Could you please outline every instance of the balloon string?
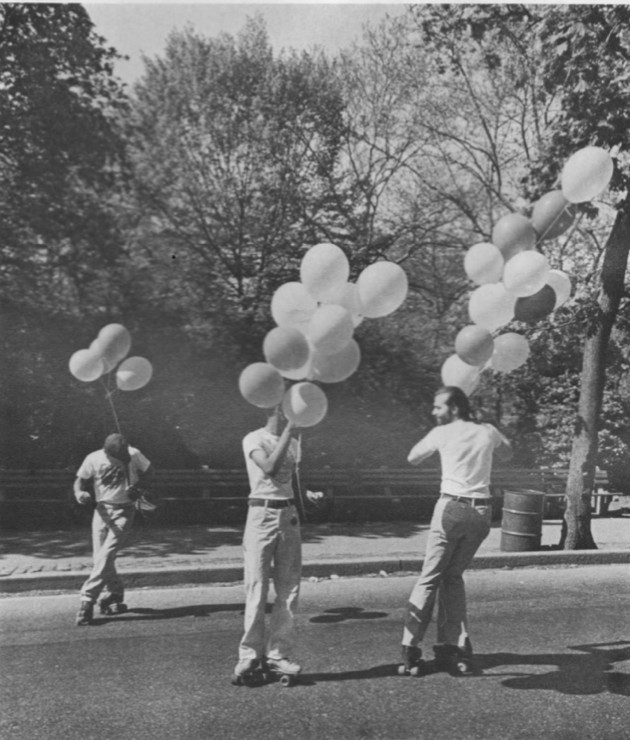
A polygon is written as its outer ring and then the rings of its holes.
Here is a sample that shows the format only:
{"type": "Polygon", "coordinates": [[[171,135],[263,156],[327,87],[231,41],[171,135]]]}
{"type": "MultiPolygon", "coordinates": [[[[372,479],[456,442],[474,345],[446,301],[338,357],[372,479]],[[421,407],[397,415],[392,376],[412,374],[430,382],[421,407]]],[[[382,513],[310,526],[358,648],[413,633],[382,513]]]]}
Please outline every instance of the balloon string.
{"type": "Polygon", "coordinates": [[[116,427],[118,433],[122,433],[121,432],[119,421],[114,404],[112,398],[114,391],[109,389],[108,385],[104,382],[101,376],[101,381],[105,389],[106,393],[106,398],[109,403],[114,419],[116,427]]]}

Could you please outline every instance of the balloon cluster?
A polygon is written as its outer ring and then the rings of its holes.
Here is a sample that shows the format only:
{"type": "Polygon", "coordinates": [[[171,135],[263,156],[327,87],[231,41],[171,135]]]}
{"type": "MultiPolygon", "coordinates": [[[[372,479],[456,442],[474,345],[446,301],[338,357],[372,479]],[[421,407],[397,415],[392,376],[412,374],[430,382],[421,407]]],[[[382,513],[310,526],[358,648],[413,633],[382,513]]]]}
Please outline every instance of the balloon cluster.
{"type": "Polygon", "coordinates": [[[359,366],[361,355],[359,345],[353,337],[354,330],[363,320],[382,317],[392,313],[404,302],[408,288],[407,275],[398,264],[387,261],[378,261],[364,268],[355,283],[349,282],[350,267],[344,252],[333,243],[320,243],[310,248],[303,257],[300,268],[300,281],[283,283],[272,295],[271,313],[276,325],[263,339],[263,352],[266,362],[256,362],[246,367],[239,377],[239,389],[245,400],[260,408],[270,408],[281,403],[285,415],[299,427],[309,427],[319,423],[325,416],[328,406],[326,395],[317,383],[338,383],[350,377],[359,366]],[[286,380],[297,381],[286,388],[286,380]]]}
{"type": "Polygon", "coordinates": [[[115,376],[117,388],[124,391],[132,391],[142,388],[150,381],[153,371],[152,365],[147,359],[137,356],[124,359],[129,353],[131,346],[131,336],[127,329],[121,324],[114,323],[104,326],[91,344],[89,348],[76,351],[71,357],[69,363],[70,372],[74,377],[83,382],[95,381],[111,372],[117,367],[115,376]]]}
{"type": "Polygon", "coordinates": [[[455,353],[442,364],[441,373],[443,384],[458,386],[469,395],[478,385],[482,371],[487,368],[504,373],[512,371],[524,363],[529,355],[529,346],[525,337],[513,331],[493,337],[494,333],[513,319],[533,324],[549,315],[569,298],[571,291],[571,278],[563,271],[551,269],[546,257],[536,247],[541,241],[561,236],[572,225],[575,214],[574,204],[591,200],[605,190],[611,180],[614,165],[609,153],[599,147],[589,146],[573,154],[567,161],[562,171],[561,188],[544,194],[534,205],[531,219],[517,213],[508,214],[497,221],[492,232],[492,241],[475,244],[466,252],[464,266],[467,277],[478,286],[469,296],[468,311],[472,324],[463,328],[455,338],[455,353]]]}

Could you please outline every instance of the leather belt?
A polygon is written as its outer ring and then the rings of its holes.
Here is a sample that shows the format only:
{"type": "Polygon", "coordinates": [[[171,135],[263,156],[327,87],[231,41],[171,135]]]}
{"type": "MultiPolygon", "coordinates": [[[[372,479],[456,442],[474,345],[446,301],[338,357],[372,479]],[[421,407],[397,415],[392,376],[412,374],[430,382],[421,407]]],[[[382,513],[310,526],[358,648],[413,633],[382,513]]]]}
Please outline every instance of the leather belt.
{"type": "Polygon", "coordinates": [[[250,498],[248,501],[249,506],[263,506],[274,509],[279,509],[288,507],[294,505],[294,499],[274,499],[254,498],[250,498]]]}
{"type": "Polygon", "coordinates": [[[479,498],[475,498],[462,496],[456,496],[451,494],[443,493],[441,495],[455,501],[459,502],[466,503],[474,507],[477,506],[485,507],[490,505],[491,501],[490,497],[479,498]]]}

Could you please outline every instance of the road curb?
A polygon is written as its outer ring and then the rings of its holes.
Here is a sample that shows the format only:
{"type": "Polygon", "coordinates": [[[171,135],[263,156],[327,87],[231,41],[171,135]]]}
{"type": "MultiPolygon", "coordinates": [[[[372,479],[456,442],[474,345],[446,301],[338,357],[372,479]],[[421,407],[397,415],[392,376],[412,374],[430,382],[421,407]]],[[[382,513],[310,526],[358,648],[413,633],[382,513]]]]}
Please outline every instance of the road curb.
{"type": "MultiPolygon", "coordinates": [[[[616,550],[551,551],[514,553],[484,553],[476,555],[470,567],[474,570],[487,569],[503,569],[565,565],[619,564],[630,563],[630,549],[616,550]]],[[[168,587],[188,585],[237,583],[243,581],[243,569],[241,565],[231,564],[177,566],[149,569],[121,569],[120,573],[128,589],[147,587],[168,587]]],[[[332,559],[308,562],[303,565],[302,578],[316,578],[347,577],[383,573],[419,572],[423,562],[422,558],[389,557],[336,560],[332,559]]],[[[86,571],[76,572],[35,572],[0,578],[0,593],[11,594],[38,591],[78,591],[87,577],[86,571]]]]}

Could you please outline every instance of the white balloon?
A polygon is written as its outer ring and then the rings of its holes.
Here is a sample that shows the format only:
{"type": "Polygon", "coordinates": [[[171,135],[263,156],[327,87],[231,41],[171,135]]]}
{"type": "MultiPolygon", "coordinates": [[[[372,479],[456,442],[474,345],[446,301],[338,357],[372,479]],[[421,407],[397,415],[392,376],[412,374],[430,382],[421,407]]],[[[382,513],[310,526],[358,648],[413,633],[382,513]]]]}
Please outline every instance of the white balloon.
{"type": "Polygon", "coordinates": [[[257,362],[249,365],[242,371],[239,380],[239,389],[243,397],[250,403],[261,408],[270,408],[279,404],[282,400],[285,390],[285,383],[279,371],[267,363],[257,362]]]}
{"type": "Polygon", "coordinates": [[[349,312],[341,306],[333,304],[323,304],[315,311],[308,325],[307,336],[309,342],[314,349],[323,354],[333,354],[342,350],[352,337],[354,329],[352,319],[349,312]]]}
{"type": "Polygon", "coordinates": [[[508,323],[514,317],[515,296],[507,292],[502,283],[493,283],[480,286],[471,293],[469,300],[469,315],[472,322],[486,329],[491,332],[508,323]]]}
{"type": "Polygon", "coordinates": [[[609,153],[604,149],[593,146],[588,146],[573,154],[566,162],[563,169],[561,179],[563,196],[571,203],[578,203],[591,200],[606,189],[612,177],[614,169],[614,163],[609,153]]]}
{"type": "Polygon", "coordinates": [[[489,364],[492,369],[496,371],[505,373],[510,372],[524,364],[528,357],[530,352],[529,345],[527,339],[521,335],[513,332],[497,336],[494,341],[494,350],[489,364]]]}
{"type": "Polygon", "coordinates": [[[405,271],[398,264],[388,261],[379,261],[368,266],[361,272],[357,280],[357,285],[362,314],[367,318],[378,318],[391,314],[404,302],[408,289],[408,281],[405,271]]]}
{"type": "Polygon", "coordinates": [[[311,362],[311,366],[307,377],[311,380],[328,383],[340,382],[351,376],[357,369],[360,363],[361,355],[360,349],[358,343],[352,338],[348,343],[340,352],[329,355],[323,355],[318,352],[314,352],[311,362]]]}
{"type": "Polygon", "coordinates": [[[362,322],[363,318],[361,314],[361,306],[357,284],[349,282],[341,286],[336,292],[332,293],[325,303],[340,305],[348,310],[352,318],[355,328],[362,322]]]}
{"type": "Polygon", "coordinates": [[[309,357],[303,366],[294,370],[284,370],[280,371],[283,378],[295,381],[308,380],[310,376],[313,353],[313,351],[310,347],[309,357]]]}
{"type": "Polygon", "coordinates": [[[305,333],[309,322],[317,307],[317,303],[300,282],[287,282],[280,286],[274,293],[271,300],[271,314],[278,327],[295,328],[305,333]]]}
{"type": "Polygon", "coordinates": [[[100,355],[96,352],[90,349],[80,349],[71,356],[69,362],[69,369],[72,375],[77,379],[83,382],[90,382],[98,379],[103,373],[103,361],[100,355]]]}
{"type": "Polygon", "coordinates": [[[547,282],[550,268],[546,256],[534,250],[528,250],[517,254],[506,262],[503,277],[503,283],[507,291],[518,297],[530,296],[539,291],[547,282]]]}
{"type": "Polygon", "coordinates": [[[327,413],[328,403],[325,393],[315,384],[308,382],[302,382],[291,386],[283,397],[282,408],[285,416],[299,427],[310,427],[320,422],[327,413]]]}
{"type": "Polygon", "coordinates": [[[572,287],[570,277],[564,272],[560,270],[550,270],[550,272],[546,283],[553,289],[556,294],[556,301],[554,306],[554,310],[558,308],[566,302],[570,296],[572,287]]]}
{"type": "Polygon", "coordinates": [[[445,386],[455,386],[460,388],[466,395],[470,395],[475,389],[479,383],[481,371],[479,367],[472,366],[464,362],[455,354],[449,357],[443,364],[441,370],[441,375],[442,381],[445,386]]]}
{"type": "Polygon", "coordinates": [[[336,245],[329,243],[321,243],[310,248],[303,257],[300,270],[301,281],[310,295],[318,301],[325,302],[341,288],[347,282],[350,270],[348,261],[343,251],[336,245]]]}
{"type": "Polygon", "coordinates": [[[116,372],[116,380],[117,386],[120,390],[127,391],[137,390],[145,386],[151,379],[153,372],[152,364],[145,358],[136,356],[128,358],[121,363],[116,372]]]}
{"type": "Polygon", "coordinates": [[[472,246],[467,251],[464,258],[464,269],[469,279],[479,285],[497,282],[501,279],[504,266],[504,259],[502,254],[498,247],[489,242],[482,242],[472,246]]]}
{"type": "Polygon", "coordinates": [[[117,363],[117,361],[112,361],[104,357],[101,353],[101,349],[97,337],[90,345],[89,349],[93,352],[101,357],[103,364],[103,375],[107,374],[113,370],[117,363]]]}
{"type": "Polygon", "coordinates": [[[96,347],[101,356],[109,363],[110,369],[124,358],[129,352],[131,345],[131,336],[127,329],[121,324],[113,323],[103,327],[92,344],[96,347]]]}
{"type": "Polygon", "coordinates": [[[263,353],[267,362],[281,372],[287,370],[296,370],[304,366],[309,357],[309,346],[304,334],[295,328],[276,327],[268,332],[263,341],[263,353]]]}

